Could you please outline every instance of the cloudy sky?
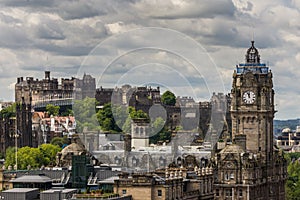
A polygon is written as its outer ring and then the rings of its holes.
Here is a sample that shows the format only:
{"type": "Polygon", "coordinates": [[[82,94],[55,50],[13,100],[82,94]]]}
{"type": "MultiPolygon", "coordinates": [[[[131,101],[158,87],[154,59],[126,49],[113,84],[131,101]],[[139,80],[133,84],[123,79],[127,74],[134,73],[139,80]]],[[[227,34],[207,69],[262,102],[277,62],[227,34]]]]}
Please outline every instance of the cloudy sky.
{"type": "Polygon", "coordinates": [[[80,76],[84,73],[92,74],[97,80],[97,85],[109,87],[126,83],[141,85],[156,84],[173,91],[178,95],[188,95],[200,100],[209,100],[210,92],[230,92],[232,74],[236,64],[244,62],[245,53],[253,37],[256,45],[260,52],[261,59],[271,67],[273,73],[276,98],[277,119],[299,118],[300,114],[299,97],[300,85],[298,79],[300,75],[300,24],[300,2],[295,0],[244,0],[163,0],[109,0],[104,1],[96,0],[0,0],[0,99],[7,101],[14,100],[14,85],[17,77],[22,76],[26,77],[30,76],[41,79],[45,70],[51,70],[52,76],[67,78],[73,76],[80,76]]]}

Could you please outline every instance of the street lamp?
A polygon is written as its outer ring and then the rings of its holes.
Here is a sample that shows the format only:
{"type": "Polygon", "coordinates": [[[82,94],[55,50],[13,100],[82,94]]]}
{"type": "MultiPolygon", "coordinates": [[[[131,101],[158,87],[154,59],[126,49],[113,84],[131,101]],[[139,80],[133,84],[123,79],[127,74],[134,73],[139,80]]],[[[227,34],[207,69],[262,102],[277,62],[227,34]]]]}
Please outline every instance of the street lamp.
{"type": "Polygon", "coordinates": [[[18,163],[17,156],[17,152],[18,148],[17,144],[17,140],[20,135],[19,132],[19,130],[16,130],[16,132],[13,136],[15,139],[15,170],[19,169],[18,168],[18,164],[17,161],[18,163]]]}

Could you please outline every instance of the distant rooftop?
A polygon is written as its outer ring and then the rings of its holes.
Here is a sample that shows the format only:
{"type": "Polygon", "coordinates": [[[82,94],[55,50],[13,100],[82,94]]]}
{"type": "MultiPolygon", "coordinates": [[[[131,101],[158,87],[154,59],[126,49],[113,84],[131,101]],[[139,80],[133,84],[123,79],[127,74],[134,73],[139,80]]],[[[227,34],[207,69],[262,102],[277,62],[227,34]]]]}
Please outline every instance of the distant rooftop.
{"type": "Polygon", "coordinates": [[[40,189],[38,188],[15,188],[11,189],[2,191],[2,193],[25,193],[33,191],[36,191],[40,189]]]}
{"type": "Polygon", "coordinates": [[[12,180],[9,182],[18,183],[45,183],[52,182],[52,179],[51,179],[43,174],[44,175],[25,175],[12,180]]]}

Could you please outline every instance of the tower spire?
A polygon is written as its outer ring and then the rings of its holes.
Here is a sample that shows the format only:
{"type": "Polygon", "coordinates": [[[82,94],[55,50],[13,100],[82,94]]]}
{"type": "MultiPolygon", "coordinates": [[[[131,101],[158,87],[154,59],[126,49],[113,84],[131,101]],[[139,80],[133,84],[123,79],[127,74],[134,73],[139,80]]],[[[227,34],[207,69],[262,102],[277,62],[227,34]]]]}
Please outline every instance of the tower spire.
{"type": "Polygon", "coordinates": [[[254,42],[254,27],[252,27],[252,40],[250,40],[254,42]]]}

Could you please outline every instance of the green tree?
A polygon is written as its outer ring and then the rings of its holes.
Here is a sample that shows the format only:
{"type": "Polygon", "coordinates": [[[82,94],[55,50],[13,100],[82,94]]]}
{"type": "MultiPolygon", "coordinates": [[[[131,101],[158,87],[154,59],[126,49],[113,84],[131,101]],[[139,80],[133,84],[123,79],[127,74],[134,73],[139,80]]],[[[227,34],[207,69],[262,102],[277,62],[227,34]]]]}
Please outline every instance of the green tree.
{"type": "Polygon", "coordinates": [[[288,174],[288,178],[285,186],[286,188],[286,199],[291,200],[295,200],[299,199],[300,195],[300,164],[298,159],[300,158],[300,153],[296,152],[297,153],[288,153],[284,154],[284,156],[288,163],[288,167],[287,170],[288,174]]]}
{"type": "Polygon", "coordinates": [[[8,167],[9,165],[14,166],[15,164],[15,151],[16,153],[15,147],[9,147],[6,149],[5,158],[5,166],[8,167]]]}
{"type": "Polygon", "coordinates": [[[144,118],[149,119],[148,114],[141,110],[136,111],[134,108],[130,111],[130,117],[133,119],[144,118]]]}
{"type": "Polygon", "coordinates": [[[132,117],[128,116],[125,122],[122,127],[122,131],[125,133],[129,133],[130,135],[131,131],[131,118],[132,117]]]}
{"type": "Polygon", "coordinates": [[[69,144],[69,141],[67,137],[55,137],[51,140],[50,144],[58,146],[61,148],[65,145],[69,144]]]}
{"type": "Polygon", "coordinates": [[[58,116],[59,114],[60,106],[56,106],[52,104],[48,104],[46,107],[46,111],[47,111],[49,115],[58,116]]]}
{"type": "Polygon", "coordinates": [[[131,127],[131,121],[132,119],[141,118],[149,118],[147,114],[141,110],[136,111],[134,107],[130,107],[130,105],[127,109],[125,106],[117,105],[112,105],[109,103],[103,106],[97,113],[97,120],[98,120],[102,130],[106,131],[115,132],[122,132],[130,133],[131,127]]]}
{"type": "Polygon", "coordinates": [[[157,133],[158,133],[164,128],[165,120],[164,121],[162,117],[157,117],[153,123],[153,131],[157,133]]]}
{"type": "Polygon", "coordinates": [[[39,166],[44,165],[44,166],[53,165],[51,166],[55,165],[56,157],[57,154],[60,150],[61,152],[61,147],[57,146],[58,145],[48,144],[43,144],[39,146],[39,149],[42,154],[43,158],[39,164],[39,166]]]}
{"type": "Polygon", "coordinates": [[[132,119],[143,118],[149,119],[149,117],[146,113],[141,110],[136,111],[134,107],[128,107],[127,112],[128,113],[130,114],[128,115],[127,116],[127,117],[124,123],[123,122],[122,131],[125,133],[131,133],[131,123],[132,119]]]}
{"type": "Polygon", "coordinates": [[[288,178],[286,184],[286,191],[287,199],[290,200],[295,200],[299,199],[300,195],[300,165],[299,161],[293,161],[295,162],[291,162],[288,167],[288,178]]]}
{"type": "Polygon", "coordinates": [[[165,91],[161,97],[162,101],[163,104],[167,105],[174,106],[176,102],[176,98],[174,94],[175,93],[169,92],[171,91],[166,91],[166,93],[165,91]]]}
{"type": "MultiPolygon", "coordinates": [[[[56,153],[60,151],[62,149],[61,148],[55,145],[49,144],[44,144],[37,148],[31,148],[27,146],[18,149],[17,153],[18,169],[23,169],[21,170],[27,169],[28,165],[29,166],[33,169],[35,169],[41,167],[42,165],[47,166],[51,164],[54,164],[55,162],[56,153]]],[[[7,167],[9,166],[13,166],[16,164],[15,159],[15,147],[11,147],[6,150],[5,166],[7,167]]]]}
{"type": "Polygon", "coordinates": [[[108,103],[104,105],[102,109],[100,109],[97,113],[97,118],[101,127],[102,130],[104,131],[121,132],[121,130],[117,125],[113,115],[112,107],[110,103],[108,103]]]}
{"type": "Polygon", "coordinates": [[[76,119],[76,128],[77,132],[82,132],[83,128],[87,126],[88,130],[100,130],[100,127],[97,119],[96,110],[97,101],[93,98],[86,97],[86,98],[82,100],[78,100],[74,101],[73,109],[74,115],[76,119]]]}
{"type": "Polygon", "coordinates": [[[72,109],[68,109],[60,115],[64,116],[74,116],[74,113],[72,109]]]}
{"type": "Polygon", "coordinates": [[[0,114],[2,118],[6,118],[15,117],[16,115],[16,103],[13,103],[13,104],[5,108],[0,111],[0,114]]]}
{"type": "Polygon", "coordinates": [[[120,131],[125,122],[128,116],[128,110],[129,110],[126,106],[118,105],[112,105],[112,111],[113,117],[115,121],[115,125],[119,127],[114,129],[120,129],[120,131]]]}
{"type": "Polygon", "coordinates": [[[163,142],[170,141],[171,139],[171,132],[168,128],[163,119],[164,118],[159,117],[157,118],[156,118],[152,125],[152,137],[150,137],[150,143],[151,143],[155,144],[159,142],[163,142]]]}
{"type": "Polygon", "coordinates": [[[43,158],[43,156],[39,149],[35,148],[31,148],[27,146],[24,147],[20,148],[19,147],[17,154],[18,158],[18,169],[27,169],[27,166],[32,166],[30,167],[34,169],[37,168],[41,166],[40,163],[42,162],[43,158]]]}

